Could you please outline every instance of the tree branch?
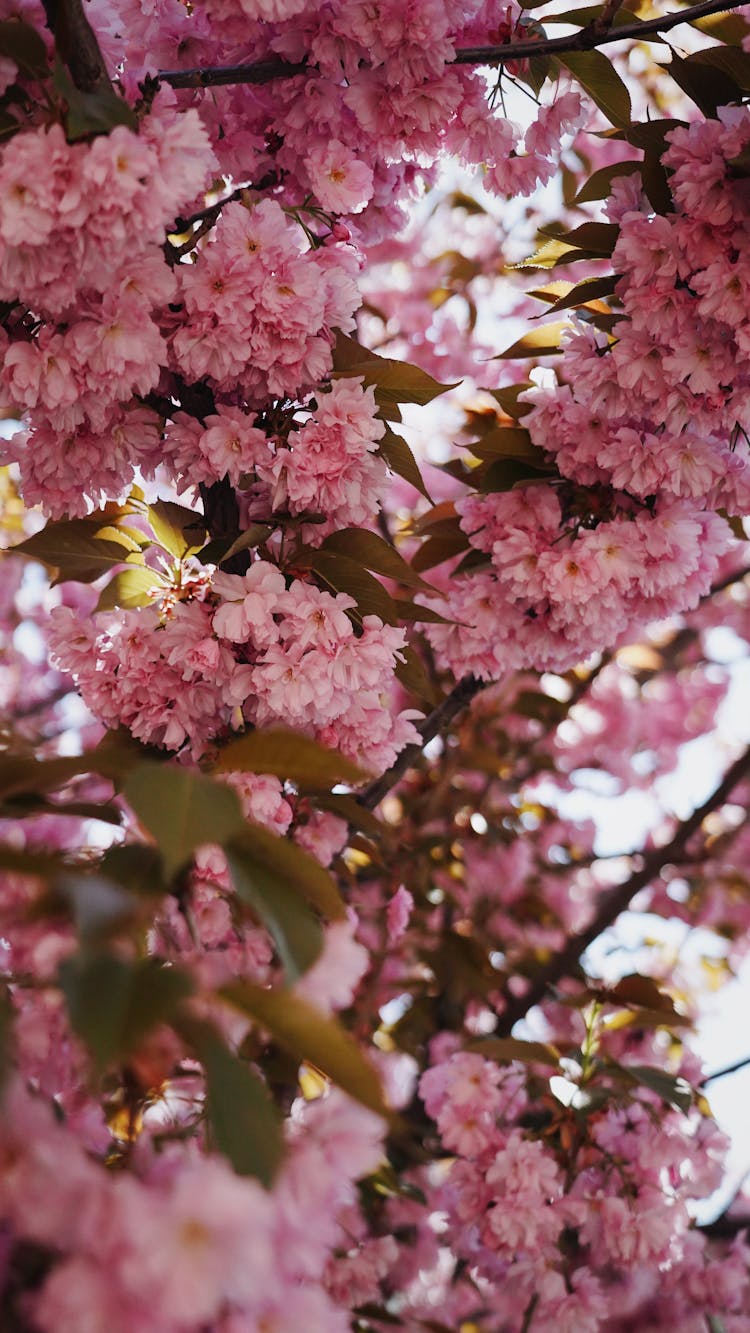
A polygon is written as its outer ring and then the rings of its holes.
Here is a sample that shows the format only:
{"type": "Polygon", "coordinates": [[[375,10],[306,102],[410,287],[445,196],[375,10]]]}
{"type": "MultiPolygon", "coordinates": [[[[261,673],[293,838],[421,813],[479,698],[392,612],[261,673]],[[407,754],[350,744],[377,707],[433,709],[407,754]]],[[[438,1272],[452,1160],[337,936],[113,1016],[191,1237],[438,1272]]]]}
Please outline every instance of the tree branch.
{"type": "Polygon", "coordinates": [[[255,63],[212,67],[200,67],[183,70],[161,71],[156,75],[156,82],[168,84],[174,88],[186,89],[205,88],[227,85],[261,85],[282,78],[291,78],[309,71],[310,67],[305,63],[293,64],[285,61],[278,57],[272,57],[255,63]]]}
{"type": "Polygon", "coordinates": [[[656,18],[613,27],[604,32],[600,31],[594,23],[569,36],[538,40],[530,39],[525,41],[492,47],[465,48],[457,50],[454,64],[484,64],[501,66],[515,60],[537,56],[595,49],[603,45],[628,40],[641,40],[650,36],[656,37],[684,23],[690,23],[700,18],[740,8],[744,0],[704,0],[700,4],[656,18]]]}
{"type": "Polygon", "coordinates": [[[709,600],[713,596],[742,581],[750,574],[750,567],[744,567],[729,574],[712,586],[705,598],[700,599],[703,601],[709,600]]]}
{"type": "MultiPolygon", "coordinates": [[[[679,25],[692,22],[703,17],[740,8],[746,0],[704,0],[699,4],[653,19],[620,25],[604,31],[594,23],[570,35],[557,38],[530,39],[498,45],[457,49],[453,63],[460,65],[491,66],[501,67],[511,62],[530,57],[590,50],[610,43],[656,37],[679,25]]],[[[282,78],[290,78],[307,72],[312,68],[305,63],[291,64],[278,57],[271,57],[258,62],[236,65],[160,71],[156,77],[158,82],[166,83],[175,88],[199,88],[243,84],[260,85],[282,78]]]]}
{"type": "Polygon", "coordinates": [[[698,1225],[695,1229],[703,1235],[713,1239],[731,1239],[750,1227],[750,1218],[747,1214],[734,1217],[723,1212],[719,1217],[712,1222],[698,1225]]]}
{"type": "Polygon", "coordinates": [[[688,818],[681,822],[668,843],[643,854],[641,866],[622,884],[602,894],[595,912],[588,925],[568,939],[563,949],[532,978],[530,986],[522,996],[506,995],[507,1005],[499,1020],[495,1036],[509,1035],[515,1023],[545,998],[550,987],[574,972],[583,953],[629,906],[636,894],[648,885],[663,868],[682,854],[691,837],[700,827],[706,816],[721,806],[741,780],[750,774],[750,747],[748,747],[731,766],[713,793],[688,818]]]}
{"type": "Polygon", "coordinates": [[[369,809],[375,808],[414,763],[419,759],[426,744],[446,729],[455,718],[488,683],[469,675],[458,682],[451,692],[422,722],[418,728],[422,742],[405,747],[389,770],[366,787],[356,797],[358,803],[369,809]]]}
{"type": "Polygon", "coordinates": [[[730,1075],[743,1069],[750,1066],[750,1056],[745,1057],[736,1061],[705,1076],[700,1081],[699,1087],[707,1086],[710,1083],[730,1075]]]}
{"type": "Polygon", "coordinates": [[[79,91],[89,93],[111,85],[106,67],[96,36],[83,9],[82,0],[42,0],[48,26],[54,37],[57,51],[68,68],[73,82],[79,91]]]}

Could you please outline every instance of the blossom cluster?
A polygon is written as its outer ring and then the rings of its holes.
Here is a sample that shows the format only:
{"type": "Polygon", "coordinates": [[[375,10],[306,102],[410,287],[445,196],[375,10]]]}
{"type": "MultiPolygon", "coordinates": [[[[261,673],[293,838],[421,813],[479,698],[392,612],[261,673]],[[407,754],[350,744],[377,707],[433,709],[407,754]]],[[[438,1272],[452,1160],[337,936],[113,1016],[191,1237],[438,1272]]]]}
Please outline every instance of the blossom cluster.
{"type": "Polygon", "coordinates": [[[377,616],[365,616],[358,635],[348,614],[357,604],[345,594],[330,594],[296,578],[288,584],[277,566],[258,558],[244,576],[215,573],[208,592],[162,611],[157,603],[145,610],[102,612],[88,620],[63,607],[54,612],[50,648],[53,662],[72,675],[85,702],[108,727],[126,726],[142,742],[177,751],[186,745],[195,759],[234,728],[280,721],[306,732],[375,771],[387,768],[403,746],[418,737],[408,711],[393,715],[382,703],[406,639],[404,631],[382,623],[377,616]]]}
{"type": "MultiPolygon", "coordinates": [[[[301,1327],[347,1333],[349,1313],[333,1302],[317,1279],[332,1247],[348,1237],[341,1223],[355,1202],[354,1180],[377,1167],[381,1153],[382,1121],[338,1093],[308,1106],[298,1105],[289,1124],[289,1149],[283,1172],[270,1195],[255,1181],[238,1178],[224,1161],[214,1156],[188,1158],[178,1152],[139,1151],[136,1170],[109,1173],[91,1159],[70,1129],[56,1122],[52,1110],[18,1084],[7,1093],[0,1143],[5,1167],[1,1192],[5,1256],[11,1268],[33,1249],[43,1278],[27,1309],[40,1333],[81,1333],[82,1328],[106,1328],[116,1333],[192,1333],[209,1326],[221,1333],[235,1333],[263,1326],[294,1333],[301,1327]]],[[[176,1098],[172,1119],[161,1128],[179,1130],[180,1108],[176,1098]]]]}
{"type": "Polygon", "coordinates": [[[222,403],[201,422],[180,410],[167,425],[164,440],[163,470],[181,491],[226,476],[234,486],[241,487],[248,518],[275,526],[286,517],[311,519],[301,527],[306,542],[316,546],[332,531],[349,526],[367,526],[381,507],[387,487],[387,467],[376,448],[386,429],[380,420],[372,387],[363,388],[361,377],[337,379],[294,417],[283,434],[270,435],[256,426],[256,414],[222,403]]]}
{"type": "MultiPolygon", "coordinates": [[[[729,530],[717,510],[746,507],[746,184],[742,174],[750,111],[673,131],[665,157],[675,212],[654,216],[635,175],[614,191],[618,313],[614,336],[579,326],[565,345],[561,383],[526,395],[526,425],[544,457],[539,484],[465,495],[455,506],[469,549],[437,566],[429,643],[365,611],[334,582],[362,548],[381,554],[373,567],[418,583],[387,515],[387,420],[399,418],[393,363],[371,359],[342,370],[360,302],[364,259],[413,263],[415,249],[394,234],[446,151],[482,171],[489,191],[526,196],[554,174],[562,143],[590,114],[564,80],[522,129],[487,106],[487,77],[453,62],[458,48],[524,35],[522,6],[485,0],[91,0],[85,7],[136,123],[66,141],[64,100],[10,97],[27,122],[0,149],[0,297],[4,299],[1,391],[26,424],[7,448],[26,498],[51,516],[83,515],[124,494],[135,476],[199,510],[212,547],[200,569],[190,554],[161,560],[154,517],[175,512],[137,499],[62,530],[100,552],[99,518],[136,547],[138,562],[104,591],[110,607],[137,568],[141,603],[85,614],[94,598],[67,588],[33,611],[33,632],[17,633],[24,593],[13,561],[0,600],[0,633],[11,650],[0,685],[23,718],[8,740],[22,760],[9,779],[0,911],[0,961],[14,1036],[0,1123],[0,1297],[14,1321],[44,1333],[335,1333],[390,1324],[514,1333],[750,1332],[747,1245],[716,1246],[691,1223],[692,1202],[720,1184],[725,1146],[696,1090],[704,1073],[677,1038],[695,1008],[680,996],[680,967],[655,949],[628,991],[586,979],[575,964],[529,1018],[544,1046],[496,1045],[513,1004],[605,900],[613,869],[597,859],[596,828],[556,809],[586,766],[644,786],[676,764],[682,743],[712,727],[728,683],[700,645],[648,692],[637,676],[605,668],[579,706],[575,672],[544,695],[538,669],[566,670],[654,618],[696,607],[724,566],[729,530]],[[378,774],[414,741],[423,753],[377,817],[339,788],[244,772],[222,775],[254,828],[193,846],[171,879],[166,838],[99,778],[60,792],[53,763],[32,791],[25,743],[34,731],[55,759],[71,757],[45,702],[69,680],[97,722],[163,751],[162,783],[211,766],[234,735],[283,723],[378,774]],[[183,981],[190,995],[142,1034],[139,1001],[114,996],[114,1037],[99,1061],[70,981],[78,964],[128,973],[133,958],[160,982],[183,981]],[[143,81],[159,65],[245,64],[292,60],[297,76],[172,94],[143,81]],[[268,1189],[230,1169],[223,1128],[262,1124],[264,1104],[284,1127],[285,1155],[268,1189]],[[524,671],[457,721],[445,675],[493,680],[524,671]],[[216,1114],[217,1074],[190,1025],[215,1035],[236,1116],[216,1114]],[[447,730],[425,749],[395,671],[447,730]],[[337,1078],[376,1106],[371,1065],[399,1119],[391,1126],[332,1087],[337,1078]],[[239,992],[285,1011],[276,1027],[234,1003],[239,992]],[[571,704],[567,730],[547,726],[551,703],[571,704]],[[23,672],[41,643],[52,666],[23,672]],[[249,889],[242,894],[238,847],[247,856],[249,889]],[[256,863],[251,841],[278,853],[256,863]]],[[[700,847],[642,888],[650,910],[710,928],[733,964],[746,951],[748,834],[729,813],[700,847]]],[[[460,330],[432,320],[445,292],[422,270],[400,325],[434,368],[447,364],[460,330]]],[[[476,236],[471,282],[504,266],[495,237],[476,236]]],[[[364,285],[374,318],[392,332],[402,298],[364,285]]],[[[460,267],[443,257],[426,266],[461,286],[460,267]]],[[[453,458],[438,480],[452,496],[462,466],[453,458]]],[[[0,55],[0,83],[31,82],[0,55]]],[[[22,13],[43,28],[38,0],[22,0],[22,13]]],[[[237,807],[202,774],[199,788],[237,807]]],[[[732,623],[748,638],[746,605],[732,623]]]]}
{"type": "Polygon", "coordinates": [[[41,502],[49,514],[84,513],[87,506],[122,494],[138,465],[153,466],[159,455],[159,419],[141,400],[155,387],[170,356],[159,319],[177,293],[175,277],[162,252],[163,238],[177,207],[190,203],[210,181],[216,161],[197,112],[179,114],[168,104],[155,106],[137,134],[123,125],[89,143],[67,143],[60,125],[24,130],[9,141],[0,160],[0,293],[14,308],[20,303],[34,313],[12,315],[3,342],[2,386],[7,403],[27,415],[28,429],[18,433],[6,448],[6,458],[20,461],[24,494],[29,503],[41,502]]]}
{"type": "Polygon", "coordinates": [[[352,312],[360,303],[355,278],[359,266],[355,252],[345,245],[310,249],[300,229],[274,200],[263,199],[250,211],[240,203],[228,205],[194,264],[181,264],[175,269],[184,313],[174,334],[172,346],[175,366],[189,381],[207,379],[212,386],[224,392],[241,391],[248,400],[264,403],[270,398],[294,397],[324,379],[331,367],[331,329],[337,327],[349,332],[353,327],[352,312]]]}
{"type": "MultiPolygon", "coordinates": [[[[66,145],[59,127],[17,134],[3,158],[6,280],[3,295],[38,308],[43,319],[11,326],[1,377],[9,401],[26,415],[29,425],[6,445],[6,459],[18,459],[26,500],[41,501],[50,515],[82,514],[105,498],[122,498],[137,469],[147,477],[163,462],[176,479],[189,472],[192,486],[228,475],[235,484],[255,462],[270,461],[270,446],[248,406],[299,394],[324,378],[331,369],[331,328],[351,329],[351,314],[359,301],[353,275],[358,264],[352,247],[307,248],[300,228],[270,199],[251,210],[239,203],[228,207],[194,263],[169,264],[160,247],[176,203],[192,199],[207,179],[214,159],[196,111],[183,116],[151,114],[138,135],[123,126],[88,145],[66,145]],[[175,375],[190,382],[205,378],[220,399],[200,423],[158,396],[151,407],[148,397],[167,376],[175,375]],[[25,181],[39,175],[35,156],[51,154],[60,158],[59,176],[50,180],[46,208],[36,226],[25,228],[17,199],[24,199],[25,181]],[[50,254],[49,235],[54,228],[57,241],[50,254]],[[11,243],[27,231],[32,239],[11,243]],[[150,190],[158,175],[161,191],[150,190]],[[164,419],[171,423],[162,442],[164,419]]],[[[353,509],[369,518],[375,506],[376,463],[368,464],[365,502],[358,495],[353,509]]],[[[38,192],[29,187],[27,208],[36,211],[38,192]]],[[[330,503],[341,510],[341,496],[330,503]]]]}
{"type": "Polygon", "coordinates": [[[391,233],[406,221],[404,207],[423,181],[433,179],[437,159],[446,151],[483,170],[487,187],[501,195],[529,194],[554,174],[563,134],[580,126],[588,116],[579,94],[570,89],[543,103],[526,129],[498,112],[488,114],[486,80],[474,70],[452,64],[457,48],[525,36],[522,7],[512,1],[500,12],[487,0],[389,0],[374,9],[358,0],[333,0],[326,4],[264,0],[217,0],[190,12],[172,0],[162,0],[157,8],[95,0],[91,13],[112,72],[120,70],[129,91],[154,69],[230,63],[251,48],[255,61],[277,58],[308,66],[303,74],[271,85],[224,89],[220,101],[203,94],[199,103],[223,172],[239,183],[282,178],[290,200],[301,205],[311,199],[325,211],[345,215],[360,235],[370,237],[391,233]]]}
{"type": "Polygon", "coordinates": [[[600,483],[644,501],[655,496],[671,497],[734,513],[745,513],[750,499],[750,455],[745,432],[750,426],[750,328],[747,301],[750,279],[745,256],[748,221],[746,181],[731,166],[750,142],[750,118],[745,108],[725,108],[716,119],[669,131],[664,161],[675,211],[655,215],[635,173],[620,182],[607,209],[620,230],[612,258],[623,315],[615,323],[613,339],[584,326],[571,336],[564,349],[565,384],[531,393],[534,408],[526,420],[534,439],[553,454],[562,474],[583,484],[600,483]]]}
{"type": "Polygon", "coordinates": [[[608,209],[620,230],[613,254],[620,310],[611,335],[580,320],[564,341],[560,376],[525,393],[532,406],[523,419],[534,444],[553,458],[562,480],[456,502],[470,545],[489,556],[489,566],[449,590],[454,619],[470,629],[431,629],[431,639],[453,671],[470,668],[487,680],[520,666],[566,670],[595,646],[614,643],[652,619],[695,607],[709,589],[732,538],[719,511],[742,514],[750,501],[749,385],[746,247],[748,220],[745,181],[732,167],[750,140],[750,116],[745,108],[727,108],[719,118],[670,131],[664,159],[675,211],[654,214],[636,172],[620,181],[608,209]]]}
{"type": "Polygon", "coordinates": [[[468,670],[488,681],[520,668],[567,670],[593,649],[635,632],[650,620],[694,606],[710,588],[722,557],[732,542],[725,520],[684,500],[664,496],[651,506],[637,505],[628,496],[604,497],[599,514],[590,515],[592,506],[603,498],[580,489],[539,485],[499,494],[467,497],[457,502],[462,527],[474,547],[490,556],[487,568],[451,584],[447,592],[455,625],[429,627],[430,640],[456,675],[468,670]]]}
{"type": "Polygon", "coordinates": [[[518,1065],[502,1070],[478,1054],[460,1052],[441,1057],[420,1077],[420,1094],[452,1159],[443,1183],[432,1194],[429,1205],[445,1209],[451,1248],[469,1266],[480,1306],[502,1313],[511,1328],[521,1327],[525,1313],[532,1308],[541,1328],[558,1328],[571,1333],[638,1327],[692,1328],[692,1310],[712,1308],[716,1317],[740,1318],[729,1326],[742,1330],[747,1278],[741,1249],[718,1262],[707,1239],[689,1230],[688,1199],[717,1182],[720,1139],[695,1117],[689,1136],[674,1111],[665,1116],[651,1093],[642,1092],[623,1108],[588,1109],[589,1093],[579,1092],[579,1137],[574,1181],[564,1175],[566,1119],[572,1128],[575,1117],[547,1094],[548,1133],[545,1141],[519,1128],[535,1113],[528,1102],[527,1077],[518,1065]],[[613,1177],[618,1179],[617,1194],[612,1193],[613,1177]]]}

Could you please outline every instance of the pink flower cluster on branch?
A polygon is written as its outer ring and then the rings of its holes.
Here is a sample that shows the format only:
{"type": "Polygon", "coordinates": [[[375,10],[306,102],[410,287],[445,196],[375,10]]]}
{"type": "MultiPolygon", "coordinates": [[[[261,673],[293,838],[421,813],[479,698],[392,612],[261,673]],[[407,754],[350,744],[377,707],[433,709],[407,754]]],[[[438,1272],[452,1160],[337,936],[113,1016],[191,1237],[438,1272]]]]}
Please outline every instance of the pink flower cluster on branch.
{"type": "MultiPolygon", "coordinates": [[[[674,209],[655,214],[636,174],[613,190],[618,308],[570,333],[556,383],[523,396],[513,458],[535,481],[495,492],[492,469],[447,462],[432,506],[412,452],[390,425],[443,390],[425,371],[370,353],[354,339],[357,315],[421,348],[429,367],[450,366],[463,330],[434,312],[455,288],[479,325],[473,295],[505,265],[489,213],[467,268],[463,236],[408,282],[416,248],[396,233],[446,153],[481,170],[489,191],[521,197],[555,177],[564,141],[590,114],[566,80],[518,125],[488,106],[486,78],[459,65],[459,49],[518,37],[527,11],[482,0],[205,0],[91,0],[86,6],[117,87],[79,88],[65,28],[83,20],[79,0],[24,4],[0,13],[0,98],[12,132],[0,150],[0,279],[3,395],[24,426],[4,448],[27,501],[59,520],[21,546],[60,572],[61,591],[8,563],[0,629],[11,652],[2,684],[10,706],[71,678],[87,708],[41,710],[39,761],[26,752],[36,721],[21,716],[1,756],[0,1029],[12,1031],[0,1126],[0,1303],[26,1333],[372,1333],[382,1325],[489,1333],[750,1333],[747,1244],[718,1245],[692,1224],[691,1208],[721,1182],[726,1146],[699,1091],[703,1072],[681,1037],[695,1013],[689,963],[656,944],[602,981],[581,951],[635,894],[650,914],[702,925],[727,972],[747,951],[745,756],[665,846],[623,874],[600,854],[595,822],[564,813],[582,772],[602,769],[619,789],[639,786],[654,799],[653,844],[665,812],[654,777],[674,770],[685,742],[714,731],[732,676],[711,653],[716,609],[700,602],[718,582],[736,638],[748,639],[747,602],[722,514],[747,508],[746,158],[750,112],[736,108],[673,131],[662,159],[674,209]],[[161,63],[216,64],[283,59],[299,72],[275,83],[158,91],[148,77],[161,63]],[[581,671],[583,656],[619,647],[650,619],[675,616],[669,636],[581,671]],[[362,271],[369,260],[400,267],[401,288],[383,297],[362,271]],[[433,523],[441,561],[407,554],[433,523]],[[74,731],[112,732],[81,759],[74,731]],[[110,578],[98,602],[71,582],[110,578]],[[352,763],[381,777],[359,791],[352,763]]],[[[582,62],[579,82],[601,97],[601,64],[582,62]]],[[[9,526],[33,526],[9,485],[9,526]]],[[[540,69],[514,70],[529,92],[540,69]]]]}
{"type": "Polygon", "coordinates": [[[750,118],[745,108],[728,108],[716,119],[670,131],[663,160],[675,209],[662,215],[653,211],[636,172],[618,182],[608,210],[619,231],[612,258],[621,305],[611,334],[581,320],[565,339],[556,382],[533,388],[523,395],[532,405],[523,418],[533,444],[553,458],[563,480],[458,500],[456,506],[471,546],[489,557],[487,568],[450,586],[449,597],[457,627],[430,629],[431,641],[454,672],[470,670],[486,679],[520,667],[566,670],[595,646],[614,644],[652,619],[695,607],[711,586],[732,539],[722,513],[741,514],[748,508],[750,471],[748,389],[746,274],[747,182],[734,168],[750,140],[750,118]]]}
{"type": "Polygon", "coordinates": [[[267,561],[257,560],[244,576],[216,573],[201,597],[168,608],[100,613],[91,625],[63,607],[55,613],[49,651],[60,668],[71,672],[87,705],[108,727],[126,726],[141,741],[176,751],[186,744],[194,759],[236,727],[282,721],[314,736],[376,771],[388,767],[403,746],[419,738],[408,711],[392,716],[380,699],[391,687],[394,668],[405,642],[405,631],[383,624],[376,616],[365,616],[358,638],[347,613],[357,604],[345,594],[331,595],[297,579],[287,587],[282,571],[267,561]]]}

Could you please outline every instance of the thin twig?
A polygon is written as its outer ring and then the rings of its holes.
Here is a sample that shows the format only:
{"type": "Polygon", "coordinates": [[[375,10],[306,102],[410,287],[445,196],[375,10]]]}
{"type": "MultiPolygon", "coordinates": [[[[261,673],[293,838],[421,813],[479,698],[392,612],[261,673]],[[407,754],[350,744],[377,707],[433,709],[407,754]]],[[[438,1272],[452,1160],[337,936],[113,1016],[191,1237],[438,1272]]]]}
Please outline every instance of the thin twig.
{"type": "Polygon", "coordinates": [[[171,230],[173,234],[182,234],[188,232],[192,226],[205,220],[216,219],[223,208],[232,203],[240,201],[247,195],[263,191],[279,183],[279,173],[275,170],[271,170],[256,182],[249,182],[236,188],[232,192],[211,204],[186,217],[181,216],[177,217],[171,230]]]}
{"type": "Polygon", "coordinates": [[[700,1081],[699,1086],[703,1087],[713,1082],[737,1072],[750,1065],[750,1056],[745,1057],[736,1061],[705,1076],[700,1081]]]}
{"type": "Polygon", "coordinates": [[[741,780],[750,775],[750,747],[748,747],[731,766],[713,793],[686,819],[680,822],[668,844],[643,853],[641,866],[622,884],[602,894],[595,912],[588,925],[569,938],[564,946],[533,978],[525,994],[519,997],[506,993],[506,1007],[499,1020],[496,1036],[508,1036],[515,1023],[545,998],[550,988],[563,978],[574,973],[584,952],[629,906],[633,898],[654,879],[665,866],[682,855],[691,837],[700,827],[707,815],[721,806],[741,780]]]}
{"type": "MultiPolygon", "coordinates": [[[[613,27],[602,33],[594,23],[570,35],[557,38],[530,39],[498,45],[457,49],[453,63],[460,65],[487,66],[502,66],[517,60],[538,56],[590,50],[615,42],[656,37],[682,24],[715,14],[740,8],[746,0],[704,0],[700,4],[656,18],[613,27]]],[[[157,81],[178,88],[203,88],[224,85],[252,84],[259,85],[283,78],[290,78],[310,71],[312,67],[304,63],[291,64],[275,56],[261,61],[244,64],[161,71],[156,77],[157,81]]]]}
{"type": "Polygon", "coordinates": [[[415,743],[402,750],[392,767],[357,795],[357,802],[369,809],[375,808],[412,765],[419,759],[426,744],[439,734],[443,734],[452,721],[471,701],[480,690],[488,684],[472,676],[462,678],[447,697],[423,720],[418,728],[421,738],[420,743],[415,743]]]}
{"type": "Polygon", "coordinates": [[[67,697],[76,693],[75,688],[72,683],[60,687],[48,695],[13,711],[12,722],[22,721],[37,715],[53,707],[67,697]]]}
{"type": "Polygon", "coordinates": [[[558,38],[526,41],[491,47],[464,48],[457,50],[453,64],[504,65],[510,61],[542,55],[590,50],[606,44],[628,40],[639,40],[664,33],[679,25],[718,13],[740,8],[744,0],[706,0],[691,7],[649,20],[620,25],[602,33],[592,24],[571,35],[558,38]]]}
{"type": "Polygon", "coordinates": [[[729,574],[724,578],[712,586],[709,592],[703,600],[707,600],[717,594],[734,585],[743,581],[750,573],[750,567],[744,567],[729,574]]]}

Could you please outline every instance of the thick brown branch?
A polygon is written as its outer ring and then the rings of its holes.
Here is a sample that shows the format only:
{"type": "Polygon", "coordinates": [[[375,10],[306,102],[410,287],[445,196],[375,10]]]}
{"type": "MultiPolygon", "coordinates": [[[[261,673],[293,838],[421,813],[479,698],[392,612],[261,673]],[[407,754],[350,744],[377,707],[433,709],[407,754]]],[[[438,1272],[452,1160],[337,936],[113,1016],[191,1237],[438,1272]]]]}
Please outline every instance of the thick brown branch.
{"type": "Polygon", "coordinates": [[[507,994],[507,1006],[499,1021],[496,1035],[508,1035],[517,1021],[525,1016],[531,1008],[543,1000],[551,987],[555,985],[564,977],[574,974],[585,951],[629,906],[633,898],[653,880],[666,865],[682,856],[690,839],[698,830],[706,817],[725,802],[741,780],[750,774],[750,746],[730,767],[722,781],[702,805],[678,825],[672,839],[665,845],[642,854],[640,867],[624,883],[600,895],[597,908],[588,925],[568,939],[563,949],[534,976],[525,994],[521,998],[507,994]]]}
{"type": "Polygon", "coordinates": [[[389,770],[363,790],[357,797],[358,802],[369,809],[375,808],[407,771],[420,758],[424,746],[435,737],[444,733],[454,719],[471,701],[481,689],[485,688],[486,683],[472,676],[467,676],[457,683],[451,692],[423,721],[419,727],[421,741],[405,748],[389,770]]]}
{"type": "MultiPolygon", "coordinates": [[[[557,38],[531,39],[494,46],[463,48],[457,50],[453,64],[500,67],[514,61],[535,56],[550,55],[589,50],[615,42],[657,37],[679,25],[718,13],[740,8],[746,0],[705,0],[701,3],[654,19],[625,24],[603,31],[594,23],[570,35],[557,38]]],[[[156,78],[176,88],[195,88],[242,84],[264,84],[276,79],[293,77],[303,73],[309,68],[305,63],[291,64],[277,58],[269,58],[262,61],[239,65],[161,71],[156,78]]]]}
{"type": "Polygon", "coordinates": [[[43,0],[47,24],[55,39],[55,46],[61,58],[67,66],[73,82],[78,90],[85,93],[94,92],[103,87],[109,86],[110,82],[96,36],[83,9],[82,0],[43,0]]]}
{"type": "Polygon", "coordinates": [[[159,82],[166,83],[175,88],[205,88],[226,85],[251,84],[260,85],[282,78],[290,78],[306,72],[308,68],[307,63],[293,64],[276,57],[272,57],[255,63],[225,66],[195,68],[183,70],[161,71],[156,77],[159,82]]]}

